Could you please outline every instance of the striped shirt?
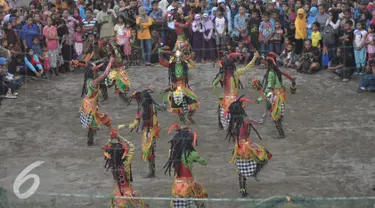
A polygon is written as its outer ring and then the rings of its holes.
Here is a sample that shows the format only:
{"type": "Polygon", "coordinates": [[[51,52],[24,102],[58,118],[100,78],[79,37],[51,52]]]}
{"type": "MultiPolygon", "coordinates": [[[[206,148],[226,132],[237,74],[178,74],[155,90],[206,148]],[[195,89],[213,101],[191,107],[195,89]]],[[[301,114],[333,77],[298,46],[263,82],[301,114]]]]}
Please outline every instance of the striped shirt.
{"type": "Polygon", "coordinates": [[[91,31],[95,34],[96,34],[97,28],[97,22],[96,18],[91,19],[93,20],[87,21],[85,18],[83,21],[83,27],[85,31],[87,27],[88,30],[90,30],[85,32],[85,36],[87,36],[89,31],[91,31]]]}

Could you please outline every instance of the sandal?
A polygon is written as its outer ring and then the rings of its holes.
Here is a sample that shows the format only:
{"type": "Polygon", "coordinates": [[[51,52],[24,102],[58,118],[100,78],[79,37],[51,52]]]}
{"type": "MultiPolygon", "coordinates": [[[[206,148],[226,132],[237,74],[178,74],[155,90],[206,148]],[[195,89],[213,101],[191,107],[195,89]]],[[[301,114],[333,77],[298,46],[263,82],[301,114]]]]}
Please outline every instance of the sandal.
{"type": "Polygon", "coordinates": [[[144,64],[147,66],[154,66],[156,65],[149,63],[144,64]]]}

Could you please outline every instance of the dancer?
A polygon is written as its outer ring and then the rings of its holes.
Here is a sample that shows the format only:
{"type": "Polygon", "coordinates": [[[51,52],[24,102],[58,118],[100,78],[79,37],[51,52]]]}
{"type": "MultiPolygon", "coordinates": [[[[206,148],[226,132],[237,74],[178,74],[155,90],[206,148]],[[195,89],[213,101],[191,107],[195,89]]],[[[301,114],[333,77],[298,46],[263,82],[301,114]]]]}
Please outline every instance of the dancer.
{"type": "Polygon", "coordinates": [[[133,188],[132,184],[133,180],[132,175],[131,164],[133,157],[135,148],[133,144],[118,134],[118,130],[124,127],[123,125],[119,125],[117,129],[113,128],[111,129],[110,138],[104,147],[103,152],[106,160],[105,167],[107,171],[111,169],[114,180],[115,180],[114,195],[115,198],[110,201],[110,208],[126,208],[130,207],[139,208],[146,208],[149,206],[142,201],[144,200],[137,199],[133,199],[133,197],[141,197],[133,188]],[[117,197],[128,197],[126,198],[116,198],[117,197]]]}
{"type": "Polygon", "coordinates": [[[101,50],[102,55],[105,56],[112,56],[116,57],[116,61],[113,64],[112,70],[111,71],[109,75],[105,81],[106,86],[110,88],[111,87],[115,85],[115,93],[118,94],[121,99],[127,104],[131,101],[131,97],[128,97],[127,95],[130,89],[131,85],[129,78],[129,76],[125,68],[121,54],[117,49],[115,46],[114,46],[109,42],[105,40],[101,40],[99,43],[101,50]]]}
{"type": "Polygon", "coordinates": [[[249,177],[253,177],[256,179],[257,175],[268,162],[272,156],[264,147],[251,141],[250,136],[252,128],[256,133],[260,140],[261,138],[257,131],[252,124],[257,123],[262,123],[262,121],[256,121],[248,118],[246,113],[244,109],[244,102],[252,102],[242,96],[231,104],[225,114],[230,114],[230,119],[228,128],[227,133],[227,138],[231,141],[236,143],[234,148],[232,161],[230,162],[235,164],[237,168],[239,184],[239,191],[242,197],[246,197],[247,195],[246,182],[249,177]]]}
{"type": "MultiPolygon", "coordinates": [[[[195,181],[193,177],[192,171],[193,163],[197,162],[203,165],[207,165],[207,161],[202,157],[198,154],[194,148],[197,144],[197,134],[186,127],[182,128],[176,124],[171,126],[168,132],[169,134],[173,129],[177,129],[177,133],[169,143],[172,145],[169,151],[169,157],[168,161],[164,167],[165,169],[165,174],[169,173],[169,177],[171,174],[171,170],[174,169],[174,175],[175,179],[172,188],[172,197],[176,199],[171,200],[171,208],[188,208],[192,206],[192,201],[186,199],[191,198],[207,198],[208,194],[201,184],[195,181]]],[[[204,208],[205,206],[203,202],[196,201],[195,203],[197,208],[204,208]]]]}
{"type": "Polygon", "coordinates": [[[224,113],[228,108],[231,103],[238,99],[238,90],[243,87],[240,80],[240,76],[253,69],[254,69],[255,63],[259,56],[258,52],[255,52],[252,61],[245,67],[236,71],[236,66],[233,60],[234,56],[240,56],[240,53],[232,53],[225,57],[219,61],[220,69],[219,73],[216,76],[213,82],[213,89],[219,100],[218,105],[218,116],[219,128],[222,129],[227,128],[229,123],[229,118],[224,118],[224,113]],[[218,91],[216,86],[220,83],[224,89],[224,97],[218,91]]]}
{"type": "Polygon", "coordinates": [[[185,58],[188,64],[188,68],[191,69],[196,67],[196,65],[194,61],[195,53],[194,53],[190,44],[188,38],[186,38],[185,31],[186,28],[191,28],[194,19],[194,15],[193,11],[191,11],[190,16],[184,17],[183,18],[183,13],[182,9],[178,9],[175,15],[175,30],[177,35],[177,39],[173,51],[175,52],[180,51],[185,58]],[[189,19],[186,22],[185,19],[189,19]]]}
{"type": "Polygon", "coordinates": [[[133,123],[129,125],[129,129],[133,130],[133,129],[137,128],[136,131],[138,131],[140,127],[143,132],[142,139],[142,157],[144,161],[148,161],[149,165],[149,172],[146,178],[155,178],[155,155],[156,141],[159,137],[160,131],[160,125],[158,121],[157,114],[157,110],[163,110],[163,108],[158,105],[153,99],[150,94],[152,91],[150,86],[149,88],[139,92],[134,92],[132,98],[136,100],[138,104],[138,108],[136,118],[133,123]]]}
{"type": "Polygon", "coordinates": [[[168,91],[167,98],[169,105],[169,112],[171,112],[178,115],[183,125],[186,125],[186,117],[190,123],[194,123],[192,117],[196,111],[200,104],[197,97],[194,92],[189,85],[188,80],[188,62],[182,54],[178,51],[171,55],[169,62],[165,60],[163,56],[164,50],[161,48],[159,48],[159,63],[163,66],[168,68],[169,80],[169,87],[162,92],[164,94],[168,91]]]}
{"type": "Polygon", "coordinates": [[[275,124],[276,128],[278,132],[278,138],[285,138],[285,134],[282,123],[284,112],[286,99],[286,95],[285,88],[282,81],[282,75],[288,78],[292,82],[291,91],[292,94],[295,94],[296,90],[296,84],[295,79],[288,74],[279,70],[277,66],[276,61],[277,55],[271,51],[265,59],[264,63],[267,67],[267,71],[264,76],[262,84],[256,79],[254,77],[252,83],[254,88],[261,93],[262,96],[257,99],[258,103],[265,99],[266,99],[266,113],[262,116],[265,118],[268,110],[271,114],[271,117],[275,124]]]}
{"type": "Polygon", "coordinates": [[[114,61],[114,57],[111,57],[108,65],[104,73],[97,78],[97,71],[103,64],[96,66],[94,63],[88,62],[87,67],[85,74],[84,83],[82,91],[82,96],[84,96],[80,110],[80,117],[81,123],[84,128],[88,128],[88,139],[87,143],[90,147],[93,145],[94,137],[96,131],[99,127],[100,124],[104,124],[106,126],[110,129],[112,127],[110,118],[109,118],[108,114],[100,113],[99,109],[98,100],[98,96],[100,87],[99,83],[103,81],[108,75],[114,61]]]}

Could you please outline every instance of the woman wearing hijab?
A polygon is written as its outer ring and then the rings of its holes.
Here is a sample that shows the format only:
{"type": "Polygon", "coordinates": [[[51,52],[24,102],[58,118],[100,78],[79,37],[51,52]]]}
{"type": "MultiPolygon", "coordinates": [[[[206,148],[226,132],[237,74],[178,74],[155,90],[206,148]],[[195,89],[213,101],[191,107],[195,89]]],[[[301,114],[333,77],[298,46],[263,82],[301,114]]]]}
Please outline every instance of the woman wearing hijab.
{"type": "Polygon", "coordinates": [[[213,23],[208,14],[209,13],[204,13],[203,16],[203,25],[204,31],[203,38],[204,36],[203,53],[203,59],[207,61],[207,60],[212,61],[216,60],[216,50],[215,52],[216,46],[215,41],[213,37],[214,27],[213,23]]]}
{"type": "Polygon", "coordinates": [[[193,31],[192,46],[193,50],[195,53],[195,57],[197,61],[203,61],[203,52],[202,48],[204,41],[204,29],[203,25],[201,21],[201,18],[199,14],[196,14],[194,20],[194,21],[192,24],[192,33],[193,31]]]}
{"type": "Polygon", "coordinates": [[[307,37],[307,30],[306,26],[307,22],[306,21],[306,17],[304,9],[300,8],[302,9],[298,9],[297,14],[297,16],[295,22],[295,41],[296,45],[295,50],[296,54],[300,55],[303,49],[303,42],[307,37]]]}

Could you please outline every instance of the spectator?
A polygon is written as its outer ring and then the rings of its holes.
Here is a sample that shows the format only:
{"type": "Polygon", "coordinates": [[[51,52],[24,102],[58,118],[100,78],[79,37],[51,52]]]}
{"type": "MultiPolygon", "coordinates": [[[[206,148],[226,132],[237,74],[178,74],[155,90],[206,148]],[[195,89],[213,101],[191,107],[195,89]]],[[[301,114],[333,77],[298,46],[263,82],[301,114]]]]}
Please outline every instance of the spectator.
{"type": "Polygon", "coordinates": [[[366,55],[365,42],[367,33],[368,32],[364,30],[365,24],[364,22],[358,22],[357,24],[357,28],[354,32],[354,40],[353,44],[354,48],[354,54],[357,72],[356,70],[356,74],[362,75],[365,74],[366,70],[365,71],[366,59],[366,55]]]}
{"type": "Polygon", "coordinates": [[[310,39],[307,39],[305,42],[305,47],[301,56],[297,62],[296,61],[297,71],[299,72],[308,73],[310,74],[319,70],[320,68],[321,58],[321,54],[319,49],[315,47],[312,47],[312,44],[310,39]]]}
{"type": "Polygon", "coordinates": [[[28,48],[27,47],[31,48],[33,44],[32,41],[34,37],[42,35],[38,32],[39,30],[37,25],[33,23],[33,16],[28,16],[27,18],[27,22],[23,27],[22,25],[20,36],[23,43],[24,48],[28,48]]]}
{"type": "Polygon", "coordinates": [[[228,23],[228,27],[227,30],[229,31],[227,31],[230,35],[232,32],[232,28],[231,13],[230,8],[226,5],[225,0],[218,0],[218,6],[224,9],[223,14],[227,19],[228,23]]]}
{"type": "Polygon", "coordinates": [[[7,42],[8,40],[8,45],[14,49],[12,50],[19,52],[21,51],[20,40],[18,33],[12,28],[12,24],[9,22],[5,23],[4,24],[4,32],[6,36],[7,42]]]}
{"type": "Polygon", "coordinates": [[[279,21],[275,21],[275,27],[274,32],[272,36],[272,44],[273,44],[272,48],[273,48],[275,53],[280,54],[281,52],[282,40],[283,34],[283,30],[279,21]]]}
{"type": "MultiPolygon", "coordinates": [[[[367,47],[368,59],[368,63],[367,61],[368,67],[374,67],[375,65],[375,45],[374,41],[375,41],[374,37],[375,33],[375,25],[373,24],[369,26],[369,29],[365,39],[365,46],[367,47]]],[[[373,70],[375,70],[374,68],[373,70]]]]}
{"type": "Polygon", "coordinates": [[[38,60],[43,60],[43,54],[42,49],[40,43],[40,37],[34,37],[33,39],[33,43],[32,50],[33,50],[35,55],[40,59],[38,60]]]}
{"type": "Polygon", "coordinates": [[[312,29],[312,24],[316,22],[316,18],[318,14],[318,9],[316,7],[312,7],[310,10],[310,11],[307,21],[308,27],[307,32],[308,38],[311,39],[312,29]]]}
{"type": "Polygon", "coordinates": [[[129,27],[126,27],[124,17],[120,16],[117,19],[117,24],[115,25],[114,30],[116,34],[116,41],[118,45],[121,49],[121,51],[128,59],[130,55],[131,54],[130,45],[129,39],[131,34],[130,27],[130,25],[128,24],[129,27]]]}
{"type": "Polygon", "coordinates": [[[177,39],[177,35],[175,29],[175,20],[174,14],[177,9],[178,4],[178,0],[172,0],[171,4],[168,6],[167,11],[167,17],[168,25],[167,23],[168,28],[168,32],[169,46],[170,48],[174,48],[175,43],[177,39]]]}
{"type": "Polygon", "coordinates": [[[296,43],[295,47],[295,51],[297,55],[301,54],[301,53],[303,49],[303,40],[307,38],[306,17],[305,13],[303,9],[298,9],[297,13],[298,13],[297,17],[295,21],[295,28],[296,26],[295,35],[295,43],[296,43]]]}
{"type": "Polygon", "coordinates": [[[344,55],[346,56],[350,56],[352,59],[353,60],[354,55],[353,44],[354,38],[354,34],[352,25],[352,21],[348,20],[345,25],[345,30],[343,31],[341,31],[339,39],[341,43],[341,47],[343,48],[344,55]]]}
{"type": "Polygon", "coordinates": [[[375,92],[375,71],[373,67],[369,67],[367,71],[367,74],[361,78],[359,85],[359,87],[357,91],[358,93],[367,92],[375,92]]]}
{"type": "Polygon", "coordinates": [[[232,37],[239,39],[239,40],[246,39],[247,34],[248,36],[247,24],[249,17],[249,15],[246,11],[245,5],[241,5],[239,8],[239,12],[234,18],[234,27],[232,37]]]}
{"type": "Polygon", "coordinates": [[[353,63],[352,57],[348,56],[349,57],[344,57],[343,49],[338,47],[336,55],[331,59],[331,60],[328,67],[328,70],[331,70],[335,75],[336,73],[335,79],[339,79],[341,78],[343,82],[345,82],[349,81],[350,78],[353,73],[352,66],[353,66],[352,62],[353,63]]]}
{"type": "Polygon", "coordinates": [[[26,48],[26,54],[24,58],[25,65],[25,69],[22,73],[21,71],[20,74],[31,76],[35,75],[35,76],[39,77],[42,76],[43,71],[43,67],[42,64],[36,54],[34,54],[33,50],[30,48],[26,48]]]}
{"type": "Polygon", "coordinates": [[[93,11],[90,9],[86,9],[86,17],[83,21],[83,31],[85,36],[87,36],[90,31],[96,35],[97,31],[97,20],[92,15],[93,11]]]}
{"type": "Polygon", "coordinates": [[[152,10],[149,15],[154,20],[152,30],[156,31],[161,34],[161,35],[163,46],[166,42],[166,26],[167,28],[166,22],[165,15],[162,9],[160,9],[158,5],[158,1],[153,1],[152,4],[152,10]]]}
{"type": "Polygon", "coordinates": [[[80,12],[78,8],[77,8],[73,10],[73,16],[72,17],[79,22],[78,23],[78,24],[82,24],[83,19],[82,18],[80,14],[80,12]]]}
{"type": "Polygon", "coordinates": [[[141,44],[144,56],[145,65],[148,66],[152,66],[151,61],[151,57],[152,43],[151,34],[149,28],[153,23],[153,19],[148,16],[147,15],[145,9],[141,7],[139,10],[140,16],[136,19],[136,23],[138,27],[137,37],[141,42],[141,44]]]}
{"type": "Polygon", "coordinates": [[[75,28],[74,39],[74,47],[75,55],[76,55],[78,60],[81,60],[81,56],[83,53],[83,41],[82,26],[79,24],[77,24],[75,28]]]}
{"type": "Polygon", "coordinates": [[[226,17],[224,15],[224,8],[220,7],[217,10],[217,12],[216,16],[213,20],[215,32],[215,36],[216,44],[218,50],[225,50],[226,40],[226,33],[228,26],[228,21],[226,17]]]}
{"type": "Polygon", "coordinates": [[[314,22],[316,23],[313,23],[312,28],[312,35],[311,33],[312,41],[312,46],[317,48],[321,48],[322,44],[322,37],[320,31],[319,32],[320,26],[318,22],[314,22]]]}
{"type": "Polygon", "coordinates": [[[249,33],[251,40],[251,42],[252,46],[257,50],[259,50],[259,40],[258,42],[259,34],[259,28],[261,21],[261,20],[259,17],[259,11],[255,9],[252,12],[251,17],[248,22],[248,26],[247,27],[249,31],[248,35],[249,33]]]}
{"type": "Polygon", "coordinates": [[[206,61],[210,60],[211,61],[217,60],[216,59],[216,48],[215,41],[213,37],[214,30],[214,26],[212,21],[209,16],[208,13],[204,13],[203,16],[204,37],[203,52],[203,59],[206,61]]]}
{"type": "Polygon", "coordinates": [[[103,38],[110,38],[115,36],[114,31],[113,29],[115,25],[114,26],[114,21],[117,17],[115,12],[111,9],[109,9],[109,6],[105,3],[103,3],[103,10],[98,13],[96,17],[97,21],[98,25],[99,23],[100,32],[99,32],[101,40],[103,38]]]}
{"type": "Polygon", "coordinates": [[[319,5],[319,12],[316,16],[316,23],[317,21],[320,25],[320,29],[319,27],[320,32],[323,32],[325,26],[327,21],[329,18],[328,14],[325,11],[325,9],[323,5],[319,5]]]}
{"type": "Polygon", "coordinates": [[[281,54],[276,60],[279,65],[289,68],[291,68],[295,66],[296,58],[296,56],[294,52],[294,46],[291,42],[287,44],[285,48],[281,54]]]}
{"type": "MultiPolygon", "coordinates": [[[[12,84],[13,83],[9,82],[6,70],[7,61],[9,61],[6,58],[2,57],[0,59],[0,96],[1,96],[7,99],[15,99],[17,98],[17,94],[15,91],[17,90],[17,86],[12,84]],[[16,93],[13,93],[14,92],[16,93]]],[[[10,77],[13,78],[13,76],[10,77]]]]}
{"type": "Polygon", "coordinates": [[[61,60],[60,56],[58,39],[59,39],[56,26],[53,25],[53,22],[52,17],[48,17],[47,20],[47,25],[44,27],[43,32],[44,37],[45,35],[47,48],[48,51],[49,63],[52,70],[50,71],[53,72],[56,76],[60,76],[59,75],[57,68],[59,67],[58,62],[58,60],[61,60]]]}
{"type": "Polygon", "coordinates": [[[271,22],[269,20],[269,13],[264,13],[262,16],[262,22],[260,23],[259,30],[259,35],[260,49],[261,53],[265,54],[271,51],[273,51],[272,44],[270,41],[271,37],[272,39],[272,34],[274,33],[274,29],[271,22]]]}
{"type": "Polygon", "coordinates": [[[195,19],[193,23],[192,24],[193,37],[192,44],[192,48],[195,53],[195,59],[199,62],[203,62],[203,54],[202,47],[204,44],[204,29],[203,25],[201,21],[201,18],[199,14],[196,14],[194,19],[195,19]]]}

